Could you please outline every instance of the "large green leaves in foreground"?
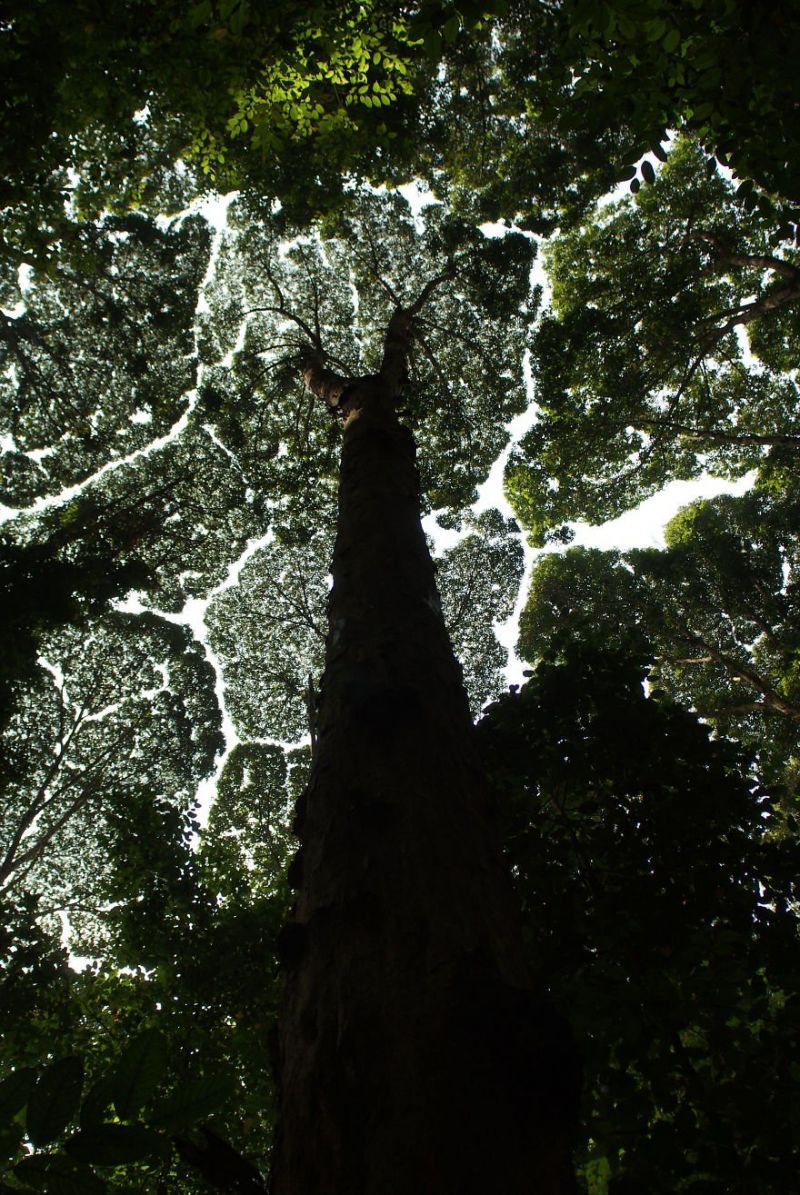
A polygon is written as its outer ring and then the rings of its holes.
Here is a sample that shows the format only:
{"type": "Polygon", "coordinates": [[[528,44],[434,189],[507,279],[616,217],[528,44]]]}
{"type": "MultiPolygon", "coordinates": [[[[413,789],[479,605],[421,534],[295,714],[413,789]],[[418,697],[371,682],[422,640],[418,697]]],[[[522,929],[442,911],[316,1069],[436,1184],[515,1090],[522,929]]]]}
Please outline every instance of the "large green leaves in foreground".
{"type": "Polygon", "coordinates": [[[0,60],[5,78],[1,205],[15,208],[7,227],[6,251],[38,254],[47,224],[57,230],[66,223],[62,197],[70,192],[83,214],[173,200],[187,189],[169,172],[179,155],[190,162],[190,186],[207,188],[209,178],[226,190],[248,181],[268,198],[278,194],[301,216],[335,204],[341,196],[344,173],[369,167],[384,174],[413,157],[419,106],[406,100],[412,90],[420,101],[436,73],[435,55],[421,55],[410,48],[421,39],[410,28],[412,12],[384,4],[329,0],[271,6],[240,0],[123,1],[110,8],[84,0],[77,3],[7,4],[0,39],[0,60]]]}
{"type": "Polygon", "coordinates": [[[793,905],[799,856],[795,841],[775,834],[770,799],[741,779],[741,762],[681,707],[643,694],[641,667],[616,651],[583,650],[573,644],[558,663],[540,663],[525,688],[492,705],[479,729],[506,822],[507,849],[526,914],[532,957],[573,1028],[585,1063],[585,1092],[579,1155],[584,1182],[594,1195],[681,1191],[774,1193],[791,1189],[799,1160],[797,1106],[792,1097],[800,1058],[800,1011],[797,1000],[797,924],[793,905]]]}
{"type": "Polygon", "coordinates": [[[589,222],[553,242],[548,255],[553,287],[552,309],[542,320],[534,338],[533,363],[539,418],[513,455],[507,475],[508,494],[536,543],[541,543],[564,522],[579,519],[601,522],[636,504],[672,479],[693,477],[705,470],[734,477],[761,463],[767,455],[795,451],[800,440],[796,379],[798,314],[800,310],[800,260],[794,247],[758,209],[747,214],[719,173],[707,174],[699,148],[691,141],[677,142],[654,183],[630,198],[597,209],[589,222]]]}
{"type": "Polygon", "coordinates": [[[212,181],[221,189],[246,188],[268,200],[278,197],[295,221],[336,209],[352,175],[379,184],[423,177],[443,195],[455,187],[461,203],[484,218],[521,217],[528,227],[549,231],[568,213],[573,218],[617,179],[633,177],[635,163],[672,128],[694,131],[703,145],[773,196],[800,200],[796,111],[799,26],[792,0],[776,0],[768,8],[741,0],[574,0],[556,5],[540,0],[421,0],[400,6],[392,0],[329,0],[268,6],[247,0],[121,0],[110,9],[92,1],[6,4],[0,38],[0,65],[4,76],[1,205],[10,210],[4,248],[15,261],[49,255],[48,235],[69,226],[64,195],[84,214],[141,203],[174,211],[212,181]],[[178,156],[190,165],[180,176],[170,171],[178,156]]]}

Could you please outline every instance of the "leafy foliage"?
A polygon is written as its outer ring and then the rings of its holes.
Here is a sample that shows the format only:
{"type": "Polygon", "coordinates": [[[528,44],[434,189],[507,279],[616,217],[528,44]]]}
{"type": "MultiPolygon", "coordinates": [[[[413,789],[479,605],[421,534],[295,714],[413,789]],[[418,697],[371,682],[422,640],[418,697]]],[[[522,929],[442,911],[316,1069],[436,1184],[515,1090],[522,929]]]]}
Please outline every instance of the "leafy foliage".
{"type": "Polygon", "coordinates": [[[671,477],[762,466],[762,489],[744,504],[704,504],[672,527],[669,552],[625,562],[575,557],[538,575],[526,635],[548,632],[561,664],[544,663],[525,692],[496,706],[484,731],[507,815],[510,855],[530,918],[532,951],[582,1036],[589,1074],[587,1183],[627,1190],[786,1189],[796,1128],[782,1090],[798,1064],[790,962],[795,943],[792,816],[733,775],[748,768],[789,792],[796,763],[793,461],[797,311],[795,116],[797,19],[784,3],[764,10],[720,0],[476,4],[287,3],[278,10],[237,0],[107,5],[6,5],[0,36],[4,74],[0,262],[3,501],[14,506],[0,546],[5,741],[0,1136],[7,1189],[196,1192],[224,1178],[242,1192],[261,1190],[275,1102],[267,1056],[279,985],[275,946],[287,903],[288,808],[304,783],[309,749],[283,750],[311,729],[334,510],[338,426],[314,408],[300,377],[310,352],[347,379],[377,370],[392,312],[415,308],[415,347],[403,396],[431,509],[468,535],[440,561],[440,592],[475,710],[497,691],[501,658],[490,625],[510,613],[522,566],[515,526],[492,511],[473,521],[465,513],[525,404],[522,363],[539,296],[529,288],[534,245],[518,233],[490,239],[473,226],[482,218],[518,218],[527,230],[566,230],[551,252],[555,306],[533,345],[543,416],[512,467],[510,486],[521,515],[538,538],[577,515],[615,513],[671,477]],[[736,761],[681,710],[641,692],[641,660],[675,693],[739,732],[752,758],[736,761]],[[218,256],[208,224],[184,209],[213,184],[240,188],[218,256]],[[397,182],[417,171],[447,200],[415,217],[400,196],[355,184],[397,182]],[[638,200],[581,218],[616,179],[629,180],[638,200]],[[628,636],[637,661],[579,653],[576,646],[628,636]],[[205,832],[197,826],[196,787],[217,766],[216,797],[205,832]],[[204,608],[223,689],[187,621],[204,608]],[[704,150],[680,141],[656,175],[667,132],[673,125],[695,131],[704,150]],[[748,178],[735,196],[706,156],[712,150],[748,178]],[[73,947],[100,957],[76,972],[59,943],[62,915],[73,947]],[[222,758],[220,691],[241,740],[222,758]],[[685,653],[686,634],[708,655],[701,685],[685,653]],[[745,328],[757,365],[745,365],[738,328],[745,328]],[[314,213],[325,223],[287,240],[314,213]],[[112,607],[133,586],[139,601],[112,607]],[[722,717],[719,696],[740,708],[722,717]]]}
{"type": "Polygon", "coordinates": [[[64,225],[62,197],[67,194],[81,213],[95,216],[109,203],[123,211],[133,203],[165,207],[182,189],[170,168],[180,155],[190,166],[188,183],[194,190],[212,181],[225,191],[248,182],[262,194],[279,194],[300,216],[329,206],[341,196],[343,172],[363,168],[390,170],[383,148],[393,142],[394,169],[411,155],[417,108],[407,97],[412,90],[421,99],[435,73],[435,55],[421,58],[413,49],[422,39],[395,5],[321,1],[268,9],[245,0],[185,0],[166,6],[152,1],[102,10],[91,0],[76,5],[53,4],[44,12],[22,4],[11,5],[4,24],[0,55],[6,79],[3,204],[16,206],[10,239],[29,251],[43,217],[59,229],[64,225]],[[34,180],[40,185],[36,202],[26,189],[34,180]],[[81,176],[76,187],[70,179],[70,168],[81,176]]]}
{"type": "Polygon", "coordinates": [[[798,1062],[800,1030],[793,978],[796,973],[796,841],[772,836],[771,802],[740,778],[741,763],[685,709],[642,692],[643,668],[618,652],[569,645],[560,663],[542,662],[522,690],[492,705],[480,727],[484,750],[507,823],[507,850],[526,915],[531,953],[572,1026],[584,1058],[585,1094],[579,1159],[587,1189],[596,1192],[714,1190],[778,1191],[793,1182],[796,1115],[789,1096],[798,1062]]]}
{"type": "Polygon", "coordinates": [[[445,621],[455,653],[462,666],[465,684],[473,713],[477,717],[484,704],[502,690],[506,654],[494,635],[494,625],[508,619],[512,613],[523,572],[524,562],[517,526],[513,520],[506,520],[498,510],[490,509],[468,520],[469,533],[437,561],[437,586],[440,593],[445,621]]]}
{"type": "MultiPolygon", "coordinates": [[[[88,914],[90,923],[116,886],[132,895],[108,861],[116,858],[129,879],[138,835],[153,835],[149,870],[158,875],[158,854],[167,826],[183,820],[200,778],[208,773],[221,741],[211,670],[184,629],[147,615],[137,617],[115,614],[94,625],[88,634],[64,630],[41,642],[46,664],[38,681],[23,694],[8,727],[5,745],[3,838],[0,877],[3,892],[36,891],[44,912],[70,912],[74,932],[88,914]]],[[[146,872],[136,882],[146,884],[146,872]]]]}
{"type": "Polygon", "coordinates": [[[2,371],[3,501],[16,506],[28,506],[38,496],[87,480],[104,464],[140,449],[168,431],[182,413],[194,381],[193,328],[197,292],[207,265],[209,238],[206,222],[192,216],[166,229],[132,214],[80,226],[49,271],[37,270],[8,300],[19,304],[18,314],[0,317],[0,344],[2,371]]]}
{"type": "MultiPolygon", "coordinates": [[[[786,98],[797,90],[791,64],[799,33],[796,13],[789,3],[778,3],[766,13],[738,0],[615,0],[602,4],[572,0],[554,13],[561,61],[572,66],[574,95],[584,103],[595,127],[620,123],[632,130],[629,161],[636,162],[658,138],[658,129],[674,127],[691,130],[708,149],[733,162],[740,173],[756,179],[765,189],[797,200],[800,178],[784,159],[795,134],[786,98]]],[[[577,113],[551,103],[568,130],[572,130],[577,113]]]]}
{"type": "Polygon", "coordinates": [[[282,900],[285,893],[284,873],[293,848],[289,827],[291,809],[306,781],[311,753],[307,747],[285,752],[281,747],[253,742],[236,746],[228,758],[219,780],[200,857],[205,872],[221,899],[245,906],[277,894],[282,900]]]}
{"type": "Polygon", "coordinates": [[[321,674],[326,628],[325,602],[327,595],[326,572],[332,548],[332,528],[324,524],[303,545],[283,545],[277,540],[253,555],[240,573],[238,586],[223,591],[209,608],[210,641],[224,672],[227,707],[239,734],[250,741],[269,737],[289,743],[301,740],[308,732],[308,701],[313,699],[313,679],[321,674]]]}
{"type": "MultiPolygon", "coordinates": [[[[5,775],[4,907],[10,920],[2,958],[7,1034],[1,1059],[3,1074],[73,1056],[82,1060],[87,1079],[67,1121],[22,1159],[24,1119],[10,1125],[7,1183],[57,1189],[157,1190],[162,1181],[189,1193],[222,1169],[248,1183],[262,1182],[240,1158],[245,1149],[263,1173],[272,1129],[273,1088],[267,1049],[278,989],[276,941],[287,903],[288,814],[307,773],[309,749],[283,750],[306,734],[318,675],[335,495],[336,423],[311,408],[297,376],[309,348],[356,373],[377,367],[385,324],[398,301],[420,304],[420,347],[408,392],[409,410],[427,438],[429,478],[438,477],[443,520],[456,525],[507,436],[500,422],[524,405],[520,361],[529,311],[531,243],[521,236],[495,242],[433,207],[419,222],[399,198],[364,193],[324,233],[282,246],[276,223],[254,223],[249,206],[240,202],[205,291],[209,230],[193,217],[168,226],[110,216],[86,228],[86,261],[99,260],[90,302],[81,302],[80,268],[65,248],[55,271],[37,271],[8,320],[41,332],[26,345],[28,369],[9,409],[9,497],[24,507],[6,525],[5,603],[9,645],[5,775]],[[211,649],[222,666],[225,705],[243,739],[223,760],[218,679],[187,620],[195,600],[207,606],[211,649]],[[216,765],[220,770],[207,830],[199,831],[195,794],[216,765]],[[73,436],[72,388],[84,411],[101,410],[91,443],[73,436]],[[30,411],[46,402],[65,432],[48,447],[30,411]],[[128,366],[135,349],[152,357],[146,402],[128,366]],[[57,944],[62,928],[84,969],[76,973],[57,944]],[[117,300],[122,314],[118,341],[103,316],[117,300]],[[365,251],[351,262],[345,243],[358,236],[365,251]],[[155,319],[168,293],[178,315],[155,319]],[[137,599],[112,605],[133,584],[137,599]]],[[[469,525],[469,536],[442,561],[442,590],[460,639],[476,708],[497,689],[500,659],[490,624],[509,610],[522,561],[515,530],[494,511],[469,525]]]]}
{"type": "Polygon", "coordinates": [[[661,488],[668,479],[695,477],[704,470],[733,477],[763,462],[765,454],[797,447],[795,364],[800,270],[794,246],[776,236],[773,222],[756,211],[744,213],[729,186],[717,173],[709,176],[697,145],[685,140],[672,149],[655,182],[636,197],[605,206],[589,222],[557,239],[547,252],[553,280],[553,308],[540,323],[534,340],[533,366],[541,417],[515,452],[507,476],[508,494],[536,543],[563,534],[562,519],[600,521],[615,516],[661,488]],[[748,360],[739,332],[747,329],[754,360],[748,360]]]}
{"type": "Polygon", "coordinates": [[[741,497],[725,496],[696,503],[678,514],[667,527],[667,550],[637,550],[624,554],[573,549],[562,556],[546,556],[535,570],[520,628],[520,649],[527,658],[561,657],[579,644],[608,645],[651,664],[651,680],[703,716],[724,735],[734,735],[753,756],[759,776],[775,794],[796,795],[798,749],[797,628],[797,511],[794,497],[756,489],[741,497]]]}
{"type": "Polygon", "coordinates": [[[475,489],[508,439],[502,423],[525,408],[521,365],[526,323],[534,314],[539,295],[531,293],[529,271],[536,246],[519,234],[493,239],[452,216],[440,204],[427,206],[416,223],[403,197],[358,191],[341,214],[325,226],[326,239],[300,238],[283,252],[278,227],[262,216],[256,224],[239,214],[239,228],[225,244],[219,290],[210,295],[212,311],[219,311],[219,349],[231,346],[238,316],[248,315],[243,345],[234,352],[232,380],[210,373],[211,401],[222,416],[216,425],[235,453],[243,451],[242,436],[266,440],[279,455],[281,442],[294,449],[286,463],[289,495],[333,469],[334,434],[311,424],[308,396],[303,392],[301,370],[309,351],[321,352],[329,365],[348,378],[377,370],[389,317],[397,306],[409,307],[425,293],[424,305],[415,318],[415,345],[404,405],[419,444],[423,489],[434,507],[455,506],[456,512],[474,501],[475,489]],[[238,395],[231,395],[231,380],[238,381],[238,395]],[[254,393],[260,399],[254,411],[250,400],[254,393]]]}
{"type": "Polygon", "coordinates": [[[207,1156],[216,1150],[249,1176],[251,1192],[264,1191],[258,1171],[210,1129],[205,1130],[206,1150],[200,1149],[183,1133],[230,1098],[235,1083],[229,1074],[219,1073],[205,1078],[184,1080],[168,1097],[161,1093],[168,1074],[168,1043],[158,1030],[149,1028],[132,1039],[115,1062],[86,1091],[83,1061],[79,1056],[65,1056],[39,1069],[27,1068],[13,1072],[0,1084],[0,1098],[6,1120],[0,1135],[17,1149],[9,1150],[7,1162],[0,1173],[13,1184],[8,1190],[35,1188],[47,1192],[86,1193],[131,1190],[125,1181],[129,1176],[140,1183],[139,1190],[152,1189],[151,1183],[181,1180],[180,1158],[190,1157],[203,1173],[207,1171],[207,1156]],[[34,1150],[26,1153],[21,1149],[22,1126],[34,1150]],[[146,1119],[135,1119],[141,1109],[146,1119]],[[109,1107],[113,1102],[116,1118],[109,1107]]]}

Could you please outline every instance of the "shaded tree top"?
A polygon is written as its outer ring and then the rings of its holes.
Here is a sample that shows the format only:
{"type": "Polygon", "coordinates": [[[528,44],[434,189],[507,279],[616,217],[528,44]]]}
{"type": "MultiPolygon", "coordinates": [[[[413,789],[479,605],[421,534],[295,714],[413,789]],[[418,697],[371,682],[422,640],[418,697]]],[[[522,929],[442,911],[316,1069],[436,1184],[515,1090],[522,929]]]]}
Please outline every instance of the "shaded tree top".
{"type": "Polygon", "coordinates": [[[750,753],[755,774],[775,793],[797,793],[800,746],[800,693],[797,664],[798,509],[796,491],[755,488],[741,497],[729,495],[694,503],[679,513],[666,528],[667,550],[639,549],[624,554],[574,548],[562,556],[546,555],[533,571],[531,588],[520,622],[520,652],[528,659],[565,659],[577,646],[610,647],[650,665],[651,682],[710,721],[720,735],[737,737],[750,753]]]}
{"type": "Polygon", "coordinates": [[[354,191],[343,214],[323,227],[323,238],[302,237],[286,248],[274,223],[250,220],[241,208],[238,225],[223,249],[219,281],[209,297],[213,313],[200,346],[208,361],[233,350],[232,366],[209,368],[200,399],[215,416],[223,441],[231,435],[231,448],[247,459],[248,443],[261,448],[266,438],[278,452],[281,441],[292,446],[290,467],[316,476],[332,475],[336,437],[318,416],[310,422],[302,371],[314,360],[345,382],[382,369],[391,320],[404,312],[410,323],[400,402],[422,450],[423,487],[433,507],[449,507],[456,514],[474,501],[475,489],[508,439],[504,423],[524,409],[526,398],[521,365],[528,325],[536,309],[539,294],[531,289],[529,272],[536,246],[520,233],[495,239],[450,216],[442,205],[429,205],[416,220],[402,196],[354,191]],[[246,332],[238,341],[243,314],[246,332]]]}
{"type": "Polygon", "coordinates": [[[696,717],[661,694],[643,692],[643,668],[609,639],[598,648],[574,638],[555,661],[539,662],[520,692],[504,696],[488,710],[478,730],[506,820],[506,843],[527,921],[530,949],[572,1025],[584,1060],[583,1128],[576,1158],[584,1188],[591,1192],[673,1192],[694,1187],[733,1192],[745,1176],[749,1190],[766,1192],[790,1187],[797,1161],[788,1099],[798,1058],[797,1011],[792,994],[797,963],[796,880],[799,854],[795,838],[775,832],[783,824],[770,801],[742,775],[742,761],[728,743],[713,740],[696,717]]]}

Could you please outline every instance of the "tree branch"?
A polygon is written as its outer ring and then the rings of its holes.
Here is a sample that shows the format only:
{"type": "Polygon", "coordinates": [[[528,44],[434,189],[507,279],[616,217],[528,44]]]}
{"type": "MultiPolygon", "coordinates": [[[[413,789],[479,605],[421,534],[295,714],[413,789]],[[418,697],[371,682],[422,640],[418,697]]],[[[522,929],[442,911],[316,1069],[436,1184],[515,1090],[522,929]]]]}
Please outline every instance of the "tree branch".
{"type": "Polygon", "coordinates": [[[343,396],[353,383],[353,379],[334,372],[325,366],[321,352],[308,354],[303,364],[302,374],[304,385],[314,396],[323,400],[334,411],[340,407],[343,396]]]}
{"type": "Polygon", "coordinates": [[[689,239],[703,240],[712,246],[718,253],[718,265],[732,265],[747,268],[758,268],[773,271],[800,283],[800,269],[783,259],[768,255],[735,254],[720,238],[713,234],[706,232],[692,232],[687,235],[689,239]]]}
{"type": "MultiPolygon", "coordinates": [[[[762,435],[750,433],[737,434],[711,430],[702,430],[670,420],[637,420],[637,425],[646,431],[651,430],[658,432],[663,430],[675,432],[680,438],[691,441],[716,443],[757,447],[762,446],[767,447],[776,446],[800,449],[800,435],[762,435]]],[[[618,425],[622,428],[628,423],[618,425]]]]}
{"type": "Polygon", "coordinates": [[[384,341],[384,350],[379,374],[388,387],[392,396],[396,400],[408,375],[408,357],[413,338],[414,319],[426,304],[437,287],[453,276],[448,270],[432,278],[426,283],[415,300],[407,307],[397,307],[389,322],[384,341]]]}
{"type": "Polygon", "coordinates": [[[750,667],[738,660],[728,656],[703,640],[700,636],[689,633],[686,640],[698,647],[711,657],[712,662],[719,664],[731,677],[733,681],[743,683],[759,692],[763,699],[763,704],[791,719],[800,722],[800,710],[780,696],[771,684],[750,667]]]}

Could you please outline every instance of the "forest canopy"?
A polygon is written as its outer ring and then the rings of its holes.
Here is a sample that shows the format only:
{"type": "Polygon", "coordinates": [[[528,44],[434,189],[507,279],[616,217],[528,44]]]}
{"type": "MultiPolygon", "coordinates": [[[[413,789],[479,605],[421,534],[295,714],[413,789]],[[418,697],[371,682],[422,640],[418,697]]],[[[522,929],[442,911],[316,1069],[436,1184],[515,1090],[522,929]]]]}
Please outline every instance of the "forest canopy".
{"type": "MultiPolygon", "coordinates": [[[[800,757],[797,350],[800,312],[800,147],[796,114],[800,21],[790,0],[757,7],[740,0],[522,0],[255,4],[249,0],[139,0],[114,4],[8,4],[0,23],[3,74],[0,209],[0,695],[2,834],[0,841],[0,1190],[55,1192],[265,1192],[281,1103],[276,1026],[284,976],[301,950],[289,906],[304,883],[295,838],[318,752],[324,676],[341,629],[328,624],[343,435],[357,388],[380,379],[416,443],[421,505],[437,572],[433,597],[458,661],[520,919],[526,963],[573,1040],[580,1064],[564,1063],[563,1091],[582,1080],[579,1110],[565,1112],[579,1190],[596,1195],[645,1192],[785,1193],[796,1175],[800,1024],[797,999],[798,761],[800,757]],[[615,518],[675,481],[710,476],[749,484],[680,510],[657,547],[601,552],[568,545],[581,525],[615,518]],[[508,686],[499,630],[517,610],[525,684],[508,686]],[[481,489],[504,469],[504,491],[481,489]]],[[[365,687],[356,708],[381,712],[365,687]]],[[[461,825],[441,855],[460,851],[461,825]]]]}

